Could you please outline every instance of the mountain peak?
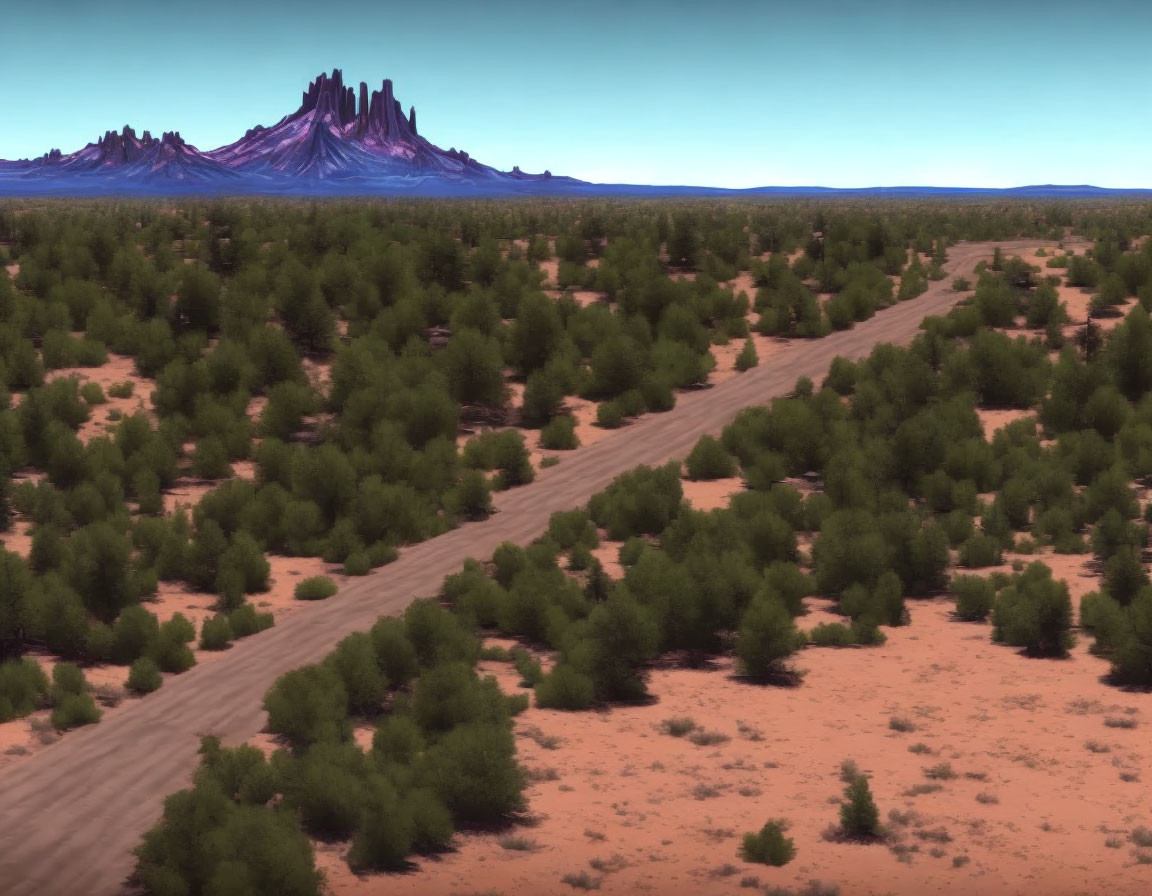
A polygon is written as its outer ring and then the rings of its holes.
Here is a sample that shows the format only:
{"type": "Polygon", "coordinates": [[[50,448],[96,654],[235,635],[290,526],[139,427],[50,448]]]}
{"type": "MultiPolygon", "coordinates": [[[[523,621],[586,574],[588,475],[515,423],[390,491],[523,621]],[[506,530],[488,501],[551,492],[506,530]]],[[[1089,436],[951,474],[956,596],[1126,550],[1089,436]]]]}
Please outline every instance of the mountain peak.
{"type": "Polygon", "coordinates": [[[256,125],[233,143],[203,153],[187,143],[175,129],[155,137],[148,130],[138,134],[130,125],[104,133],[99,139],[68,155],[56,151],[35,161],[3,164],[4,179],[35,177],[45,184],[55,180],[63,192],[68,184],[152,183],[219,184],[229,189],[244,183],[258,189],[291,190],[294,183],[307,181],[314,185],[302,189],[315,190],[319,181],[333,181],[409,191],[433,192],[480,188],[487,190],[540,177],[520,172],[504,173],[482,164],[460,149],[443,150],[418,134],[414,105],[405,113],[394,93],[393,81],[385,78],[375,90],[366,83],[346,84],[341,68],[314,77],[303,92],[298,109],[270,126],[256,125]]]}

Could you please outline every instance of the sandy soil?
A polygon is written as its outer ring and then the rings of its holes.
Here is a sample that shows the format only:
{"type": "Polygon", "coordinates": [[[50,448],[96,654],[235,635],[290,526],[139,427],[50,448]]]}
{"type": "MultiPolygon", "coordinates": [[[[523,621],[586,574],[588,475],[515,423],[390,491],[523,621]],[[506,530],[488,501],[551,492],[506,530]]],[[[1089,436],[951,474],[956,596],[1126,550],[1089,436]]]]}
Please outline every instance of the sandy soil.
{"type": "Polygon", "coordinates": [[[539,262],[540,270],[545,273],[544,287],[556,288],[559,263],[559,259],[551,258],[539,262]]]}
{"type": "Polygon", "coordinates": [[[142,411],[152,417],[151,395],[155,385],[153,381],[136,374],[134,360],[130,357],[110,353],[106,364],[97,368],[63,368],[47,372],[45,378],[47,382],[66,376],[76,377],[83,381],[99,383],[107,399],[106,403],[93,406],[90,413],[90,419],[79,428],[77,435],[85,443],[95,436],[104,434],[106,428],[116,425],[110,418],[115,411],[124,416],[142,411]],[[108,395],[112,386],[131,381],[134,385],[132,396],[128,398],[114,398],[108,395]]]}
{"type": "Polygon", "coordinates": [[[977,414],[983,427],[985,437],[990,443],[996,431],[1017,420],[1035,416],[1035,412],[1030,410],[1010,409],[977,409],[977,414]]]}
{"type": "Polygon", "coordinates": [[[743,480],[739,477],[731,477],[717,480],[703,481],[682,480],[683,497],[696,509],[706,511],[722,508],[727,506],[732,495],[743,490],[743,480]]]}
{"type": "MultiPolygon", "coordinates": [[[[730,659],[706,669],[659,668],[649,678],[654,704],[577,714],[531,708],[516,721],[517,749],[530,778],[528,823],[499,837],[486,833],[458,835],[455,852],[418,861],[418,874],[358,878],[347,871],[343,846],[317,844],[317,859],[334,894],[572,893],[563,876],[585,873],[606,893],[729,894],[749,876],[761,885],[800,887],[812,878],[837,883],[848,894],[1138,892],[1148,879],[1127,836],[1135,826],[1152,822],[1139,781],[1152,772],[1152,757],[1140,732],[1152,710],[1152,695],[1123,693],[1100,682],[1106,663],[1090,655],[1083,637],[1067,661],[1031,660],[991,642],[989,625],[956,622],[948,597],[910,600],[911,626],[887,630],[888,642],[879,648],[837,650],[808,648],[795,664],[805,677],[798,688],[755,687],[737,680],[730,659]],[[828,841],[823,834],[837,819],[841,761],[852,758],[867,775],[891,834],[887,843],[867,845],[828,841]],[[740,836],[776,816],[788,819],[798,857],[782,869],[745,863],[738,855],[740,836]],[[671,737],[661,724],[672,717],[689,717],[708,738],[671,737]]],[[[1086,556],[1044,554],[1019,560],[1043,560],[1069,585],[1075,601],[1099,585],[1086,556]]],[[[741,484],[735,479],[685,484],[685,497],[702,510],[724,505],[741,484]]],[[[518,677],[506,663],[484,662],[480,673],[495,675],[506,693],[520,692],[518,677]]],[[[801,628],[838,619],[824,599],[810,598],[801,628]]],[[[594,553],[616,577],[618,543],[605,542],[594,553]]]]}
{"type": "MultiPolygon", "coordinates": [[[[720,346],[712,345],[710,350],[716,362],[714,370],[709,374],[708,384],[715,385],[740,374],[735,367],[736,359],[744,347],[745,339],[739,338],[720,346]]],[[[788,345],[790,340],[777,337],[768,337],[752,331],[750,335],[761,363],[768,357],[788,345]]],[[[753,314],[753,318],[758,316],[753,314]]]]}
{"type": "MultiPolygon", "coordinates": [[[[343,865],[340,847],[321,847],[318,860],[336,894],[572,893],[561,877],[586,871],[605,893],[733,893],[743,876],[757,876],[761,885],[798,887],[813,878],[840,884],[843,894],[1140,892],[1149,880],[1130,843],[1109,850],[1104,843],[1152,820],[1141,784],[1120,775],[1152,775],[1152,761],[1141,730],[1152,710],[1152,695],[1123,693],[1099,682],[1106,663],[1087,654],[1085,641],[1064,661],[1030,660],[990,642],[988,626],[954,622],[949,599],[910,600],[911,626],[889,630],[887,645],[865,649],[808,649],[796,664],[806,677],[797,688],[755,687],[736,680],[729,660],[708,669],[658,669],[649,678],[657,703],[578,715],[531,708],[516,720],[518,752],[533,781],[528,793],[532,825],[510,832],[528,843],[513,843],[488,834],[460,835],[455,853],[419,862],[419,874],[356,878],[343,865]],[[891,843],[866,845],[825,841],[823,831],[836,820],[840,762],[852,758],[868,774],[883,817],[891,810],[914,813],[903,822],[890,822],[891,843]],[[744,863],[738,856],[739,837],[774,816],[789,819],[798,857],[780,869],[744,863]],[[722,737],[701,745],[661,732],[662,721],[683,715],[722,737]],[[931,780],[924,770],[946,762],[956,777],[931,780]],[[1135,729],[1105,726],[1105,719],[1132,719],[1135,729]]],[[[1079,596],[1094,584],[1083,572],[1083,558],[1047,557],[1079,596]]],[[[505,691],[518,692],[517,676],[504,663],[484,663],[481,672],[496,675],[505,691]]],[[[812,598],[813,613],[801,620],[805,627],[832,617],[812,598]]]]}
{"type": "Polygon", "coordinates": [[[26,559],[30,550],[32,537],[30,533],[31,523],[21,520],[13,520],[10,531],[0,534],[0,542],[7,551],[17,554],[26,559]]]}

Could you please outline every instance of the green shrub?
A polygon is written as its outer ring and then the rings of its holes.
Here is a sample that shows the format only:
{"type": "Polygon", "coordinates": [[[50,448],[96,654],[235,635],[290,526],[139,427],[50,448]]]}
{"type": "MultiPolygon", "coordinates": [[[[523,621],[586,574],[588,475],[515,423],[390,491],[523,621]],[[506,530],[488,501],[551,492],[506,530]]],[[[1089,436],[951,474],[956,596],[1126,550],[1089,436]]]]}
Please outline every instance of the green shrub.
{"type": "Polygon", "coordinates": [[[146,694],[157,690],[163,683],[162,675],[154,660],[146,656],[142,656],[131,663],[126,688],[138,694],[146,694]]]}
{"type": "Polygon", "coordinates": [[[85,382],[80,388],[80,395],[87,404],[92,405],[97,405],[106,403],[107,399],[100,384],[95,382],[85,382]]]}
{"type": "Polygon", "coordinates": [[[357,551],[350,554],[345,558],[343,568],[343,574],[349,576],[364,576],[370,573],[372,569],[372,564],[368,552],[364,551],[357,551]]]}
{"type": "Polygon", "coordinates": [[[591,549],[598,546],[599,540],[595,525],[585,510],[578,510],[556,512],[551,515],[548,528],[548,536],[563,550],[569,550],[578,545],[591,549]]]}
{"type": "Polygon", "coordinates": [[[316,576],[304,579],[297,583],[294,590],[294,597],[299,600],[320,600],[328,598],[336,594],[338,587],[332,579],[326,576],[316,576]]]}
{"type": "Polygon", "coordinates": [[[542,429],[540,435],[540,447],[545,450],[573,450],[579,447],[579,442],[575,429],[575,420],[570,416],[554,416],[542,429]]]}
{"type": "Polygon", "coordinates": [[[126,381],[109,386],[108,395],[111,398],[122,399],[126,399],[131,397],[134,391],[134,383],[131,381],[126,381]]]}
{"type": "Polygon", "coordinates": [[[35,710],[48,696],[48,680],[39,665],[29,657],[17,660],[13,659],[0,664],[0,722],[4,722],[27,715],[35,710]]]}
{"type": "Polygon", "coordinates": [[[55,704],[51,714],[51,723],[57,730],[67,730],[77,727],[97,723],[102,715],[90,694],[63,693],[55,700],[55,704]]]}
{"type": "Polygon", "coordinates": [[[472,723],[455,727],[427,751],[429,778],[438,796],[461,825],[490,824],[505,820],[524,807],[523,791],[526,783],[523,771],[516,760],[514,740],[509,726],[492,723],[472,723]]]}
{"type": "Polygon", "coordinates": [[[754,342],[751,338],[747,338],[740,352],[735,359],[735,369],[739,372],[744,372],[759,365],[759,359],[754,342]]]}
{"type": "Polygon", "coordinates": [[[956,614],[959,619],[966,621],[985,621],[992,610],[995,599],[995,590],[989,580],[981,576],[963,575],[952,578],[951,587],[956,596],[956,614]]]}
{"type": "Polygon", "coordinates": [[[791,615],[782,600],[775,597],[760,595],[751,602],[743,615],[736,647],[736,652],[743,674],[754,680],[765,681],[786,675],[788,670],[783,661],[806,644],[806,637],[797,630],[791,615]]]}
{"type": "Polygon", "coordinates": [[[785,865],[795,857],[794,839],[784,836],[789,824],[783,820],[770,820],[757,832],[744,833],[741,851],[741,856],[745,861],[759,863],[778,867],[785,865]]]}
{"type": "Polygon", "coordinates": [[[204,650],[223,650],[229,645],[234,636],[228,617],[225,614],[204,618],[201,629],[200,648],[204,650]]]}
{"type": "Polygon", "coordinates": [[[960,566],[968,568],[980,568],[998,565],[1003,562],[999,540],[987,534],[979,533],[973,535],[960,546],[958,560],[960,566]]]}
{"type": "Polygon", "coordinates": [[[532,687],[539,683],[544,677],[540,664],[531,653],[521,646],[514,646],[508,655],[521,679],[521,686],[532,687]]]}
{"type": "Polygon", "coordinates": [[[129,664],[139,657],[151,652],[160,635],[160,624],[155,615],[140,606],[128,606],[123,609],[112,627],[113,638],[112,655],[114,663],[129,664]]]}
{"type": "Polygon", "coordinates": [[[737,471],[736,461],[723,447],[718,440],[705,434],[698,441],[686,460],[688,478],[694,480],[711,480],[735,476],[737,471]]]}
{"type": "Polygon", "coordinates": [[[541,707],[574,711],[588,709],[595,700],[595,685],[590,677],[561,662],[535,684],[536,703],[541,707]]]}
{"type": "Polygon", "coordinates": [[[264,707],[268,714],[268,731],[283,737],[298,750],[323,741],[340,741],[347,735],[348,696],[338,674],[327,665],[310,665],[288,672],[279,678],[265,696],[264,707]]]}
{"type": "Polygon", "coordinates": [[[623,426],[625,416],[622,408],[618,401],[614,400],[601,402],[597,407],[596,422],[598,426],[607,429],[614,429],[623,426]]]}
{"type": "Polygon", "coordinates": [[[73,663],[62,662],[54,664],[52,676],[51,700],[57,704],[64,695],[82,695],[86,693],[88,686],[83,671],[73,663]]]}
{"type": "Polygon", "coordinates": [[[244,638],[273,627],[274,621],[272,612],[258,613],[251,604],[244,604],[228,614],[228,621],[234,638],[244,638]]]}
{"type": "Polygon", "coordinates": [[[1051,571],[1042,563],[1034,562],[999,594],[993,610],[993,640],[1024,648],[1028,654],[1038,656],[1064,656],[1074,641],[1070,631],[1072,620],[1072,607],[1067,585],[1051,577],[1051,571]]]}
{"type": "Polygon", "coordinates": [[[841,830],[846,836],[863,839],[875,838],[880,835],[879,813],[871,793],[867,777],[859,773],[846,787],[840,811],[841,830]]]}
{"type": "Polygon", "coordinates": [[[840,647],[849,646],[855,643],[855,636],[849,627],[841,623],[820,623],[811,629],[807,634],[810,643],[815,646],[824,647],[840,647]]]}

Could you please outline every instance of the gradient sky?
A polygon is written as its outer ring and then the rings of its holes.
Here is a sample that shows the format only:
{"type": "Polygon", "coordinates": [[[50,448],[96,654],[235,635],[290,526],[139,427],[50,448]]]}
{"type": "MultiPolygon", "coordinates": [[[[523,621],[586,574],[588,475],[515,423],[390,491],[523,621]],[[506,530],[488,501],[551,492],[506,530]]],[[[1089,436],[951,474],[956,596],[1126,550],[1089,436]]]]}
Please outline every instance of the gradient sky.
{"type": "Polygon", "coordinates": [[[560,4],[506,0],[424,0],[420,2],[217,0],[168,4],[154,0],[106,0],[102,2],[0,0],[0,158],[30,157],[57,146],[68,153],[125,122],[155,132],[177,129],[201,150],[232,142],[253,124],[271,124],[298,106],[301,93],[319,71],[342,67],[346,82],[393,80],[401,103],[416,106],[420,133],[444,148],[455,146],[498,168],[546,169],[592,181],[726,186],[789,185],[863,186],[922,185],[999,187],[1043,183],[1152,188],[1152,4],[1144,0],[1046,0],[863,0],[646,2],[597,0],[560,4]]]}

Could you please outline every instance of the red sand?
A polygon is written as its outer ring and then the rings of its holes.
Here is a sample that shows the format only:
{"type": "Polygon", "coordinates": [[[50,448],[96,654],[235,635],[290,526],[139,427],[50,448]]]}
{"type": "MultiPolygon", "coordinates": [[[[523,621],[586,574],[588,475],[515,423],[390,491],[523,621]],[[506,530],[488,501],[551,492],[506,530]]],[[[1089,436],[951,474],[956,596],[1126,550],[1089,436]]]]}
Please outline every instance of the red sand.
{"type": "Polygon", "coordinates": [[[106,428],[116,425],[110,418],[115,411],[124,416],[139,412],[152,416],[151,395],[155,385],[153,381],[136,373],[134,358],[109,353],[107,363],[97,368],[63,368],[46,372],[46,382],[67,376],[77,377],[82,381],[99,383],[107,399],[106,403],[90,407],[90,419],[79,428],[77,435],[85,443],[95,436],[104,434],[106,428]],[[132,395],[128,398],[114,398],[109,395],[110,387],[130,381],[134,386],[132,395]]]}
{"type": "MultiPolygon", "coordinates": [[[[1136,826],[1152,822],[1142,783],[1120,777],[1152,775],[1152,762],[1141,731],[1152,709],[1152,695],[1125,693],[1100,682],[1107,663],[1089,654],[1083,637],[1068,660],[1032,660],[990,642],[990,626],[953,621],[950,598],[909,600],[911,626],[886,630],[888,641],[881,647],[843,650],[808,648],[795,663],[806,676],[797,688],[757,687],[734,679],[731,660],[719,660],[712,669],[656,669],[649,678],[655,704],[579,714],[531,708],[516,720],[517,751],[533,782],[528,791],[530,824],[504,834],[461,834],[453,853],[417,861],[418,873],[356,877],[343,862],[346,845],[317,844],[317,859],[334,894],[571,894],[564,875],[587,873],[604,893],[731,894],[746,876],[761,885],[800,887],[812,878],[840,884],[842,894],[1084,894],[1140,892],[1150,880],[1126,835],[1136,826]],[[889,846],[828,842],[821,834],[838,819],[841,761],[852,758],[867,773],[884,820],[890,810],[916,813],[903,823],[888,821],[894,835],[889,846]],[[738,855],[740,836],[776,816],[789,820],[798,856],[782,869],[743,862],[738,855]],[[684,716],[729,739],[700,744],[662,732],[663,720],[684,716]],[[956,777],[930,781],[924,769],[948,762],[956,777]],[[1105,718],[1136,720],[1135,729],[1105,726],[1105,718]],[[913,793],[911,788],[939,783],[939,789],[913,793]]],[[[1036,556],[1069,584],[1075,600],[1099,586],[1084,557],[1045,554],[1036,556]]],[[[686,497],[699,507],[721,506],[740,481],[684,482],[686,497]]],[[[506,663],[485,662],[480,673],[496,675],[506,693],[520,692],[518,677],[506,663]]],[[[809,598],[810,614],[798,620],[802,628],[836,619],[825,599],[809,598]]],[[[605,542],[593,552],[616,577],[618,543],[605,542]]]]}

